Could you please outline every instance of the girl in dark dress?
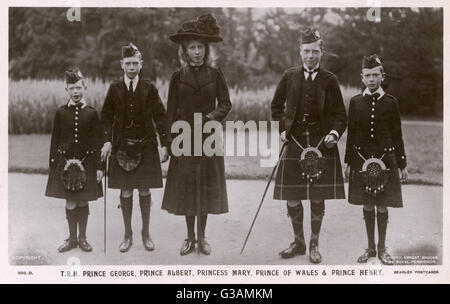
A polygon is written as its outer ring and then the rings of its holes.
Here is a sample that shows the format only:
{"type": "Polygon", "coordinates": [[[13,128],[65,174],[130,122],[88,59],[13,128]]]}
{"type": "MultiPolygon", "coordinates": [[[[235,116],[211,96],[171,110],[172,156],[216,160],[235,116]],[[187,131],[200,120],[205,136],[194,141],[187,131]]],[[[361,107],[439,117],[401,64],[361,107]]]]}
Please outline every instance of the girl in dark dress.
{"type": "MultiPolygon", "coordinates": [[[[209,43],[222,41],[215,18],[211,15],[203,15],[194,20],[188,21],[182,25],[182,29],[170,37],[172,41],[179,44],[179,55],[182,67],[173,74],[170,82],[167,107],[169,127],[176,121],[185,121],[191,126],[191,139],[194,139],[194,113],[202,118],[202,124],[210,120],[222,122],[231,109],[231,104],[227,85],[221,70],[215,67],[213,63],[214,59],[209,43]]],[[[187,236],[180,250],[180,255],[185,255],[193,251],[197,242],[199,252],[208,255],[211,251],[211,247],[205,237],[207,214],[220,214],[228,212],[228,205],[223,156],[206,156],[202,149],[201,155],[194,156],[194,144],[191,144],[191,153],[174,156],[173,148],[169,142],[171,157],[163,199],[162,208],[172,214],[185,216],[187,227],[187,236]],[[195,224],[195,217],[197,217],[197,240],[194,232],[195,224]]]]}
{"type": "Polygon", "coordinates": [[[368,247],[358,259],[358,263],[366,263],[369,258],[378,256],[383,264],[391,265],[395,262],[386,249],[385,243],[388,219],[388,207],[400,208],[403,206],[400,180],[406,180],[408,175],[397,99],[391,95],[385,93],[381,86],[385,74],[380,60],[376,54],[363,58],[361,78],[366,88],[364,92],[353,97],[350,102],[349,113],[348,134],[346,148],[345,161],[348,165],[345,173],[349,180],[349,203],[357,205],[363,205],[363,212],[368,240],[368,247]],[[378,228],[378,244],[376,249],[375,242],[375,217],[378,228]]]}

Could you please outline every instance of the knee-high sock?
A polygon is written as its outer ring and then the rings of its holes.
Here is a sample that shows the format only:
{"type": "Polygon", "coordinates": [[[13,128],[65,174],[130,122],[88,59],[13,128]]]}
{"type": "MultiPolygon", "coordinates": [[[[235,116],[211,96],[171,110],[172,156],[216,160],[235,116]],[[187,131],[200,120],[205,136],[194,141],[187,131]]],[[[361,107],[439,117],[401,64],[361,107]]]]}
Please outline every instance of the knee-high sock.
{"type": "Polygon", "coordinates": [[[70,210],[66,208],[65,210],[66,212],[66,218],[68,222],[69,232],[69,237],[72,239],[76,240],[77,238],[77,209],[70,210]]]}
{"type": "Polygon", "coordinates": [[[185,219],[186,219],[187,231],[188,237],[192,239],[195,239],[195,216],[186,216],[185,219]]]}
{"type": "Polygon", "coordinates": [[[318,246],[321,227],[322,222],[324,214],[325,206],[324,201],[319,201],[321,202],[311,202],[311,230],[310,247],[313,246],[318,246]]]}
{"type": "Polygon", "coordinates": [[[377,211],[377,216],[378,236],[378,249],[385,249],[385,245],[386,235],[388,220],[388,211],[382,213],[382,212],[377,211]]]}
{"type": "Polygon", "coordinates": [[[85,239],[86,237],[86,233],[88,220],[89,212],[89,205],[87,205],[83,207],[79,207],[74,210],[77,210],[78,212],[78,216],[79,234],[79,238],[81,239],[85,239]]]}
{"type": "Polygon", "coordinates": [[[201,214],[200,219],[196,218],[198,219],[196,220],[200,220],[200,231],[198,231],[198,236],[199,238],[203,238],[205,237],[205,233],[207,220],[207,215],[202,215],[201,214]]]}
{"type": "Polygon", "coordinates": [[[370,210],[363,209],[363,213],[366,229],[367,236],[368,242],[368,247],[374,249],[375,249],[375,210],[370,210]]]}
{"type": "Polygon", "coordinates": [[[125,237],[131,237],[132,235],[132,228],[131,224],[132,214],[133,201],[133,197],[132,196],[127,198],[121,197],[120,196],[120,201],[123,218],[125,230],[125,237]]]}
{"type": "Polygon", "coordinates": [[[294,242],[298,244],[298,245],[302,245],[305,246],[304,234],[303,227],[303,219],[304,215],[303,210],[303,206],[301,202],[299,204],[293,207],[288,205],[287,207],[288,211],[288,216],[290,217],[295,237],[295,238],[294,242]]]}
{"type": "Polygon", "coordinates": [[[142,219],[142,235],[144,236],[148,236],[149,234],[150,210],[151,212],[151,196],[150,194],[146,196],[139,196],[139,200],[141,213],[142,219]]]}

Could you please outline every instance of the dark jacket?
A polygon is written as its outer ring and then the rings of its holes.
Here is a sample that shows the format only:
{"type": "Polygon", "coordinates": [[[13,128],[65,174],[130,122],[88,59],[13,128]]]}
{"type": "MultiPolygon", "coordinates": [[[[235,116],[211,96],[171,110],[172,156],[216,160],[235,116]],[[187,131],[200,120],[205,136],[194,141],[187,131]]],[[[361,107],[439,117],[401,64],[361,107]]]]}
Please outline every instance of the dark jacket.
{"type": "Polygon", "coordinates": [[[224,77],[220,69],[204,66],[197,70],[194,68],[181,69],[173,74],[170,83],[168,101],[168,117],[169,127],[174,122],[178,120],[183,120],[192,123],[194,112],[201,113],[209,119],[219,121],[223,121],[231,109],[231,104],[227,85],[224,77]]]}
{"type": "MultiPolygon", "coordinates": [[[[401,123],[397,99],[391,95],[385,94],[375,102],[371,98],[362,94],[358,94],[350,99],[349,112],[348,132],[345,157],[345,163],[351,163],[355,157],[359,157],[355,151],[355,147],[364,154],[364,150],[370,149],[372,153],[379,154],[394,151],[399,169],[403,169],[406,165],[406,160],[403,140],[402,136],[401,123]]],[[[369,155],[363,155],[366,159],[369,155]]],[[[375,157],[380,157],[380,155],[375,155],[375,157]]]]}
{"type": "MultiPolygon", "coordinates": [[[[324,133],[326,134],[335,129],[341,137],[346,128],[347,118],[344,104],[337,77],[333,73],[321,68],[316,76],[315,81],[318,81],[317,94],[320,112],[320,122],[324,133]]],[[[280,133],[286,130],[289,131],[293,123],[301,95],[304,78],[302,67],[293,67],[285,71],[276,89],[271,105],[272,115],[272,119],[280,123],[279,129],[280,133]]]]}
{"type": "Polygon", "coordinates": [[[102,188],[102,184],[96,181],[96,170],[102,170],[104,166],[100,160],[100,150],[103,143],[102,140],[100,122],[97,111],[92,107],[88,105],[82,106],[80,104],[73,106],[64,105],[58,108],[55,114],[51,139],[49,165],[49,175],[45,195],[50,197],[63,198],[72,200],[89,201],[96,200],[103,195],[102,188]],[[72,192],[65,189],[61,180],[61,176],[67,160],[74,158],[81,160],[87,176],[87,181],[85,186],[81,191],[72,192]]]}
{"type": "MultiPolygon", "coordinates": [[[[135,102],[135,106],[141,118],[140,120],[145,121],[145,126],[148,135],[147,139],[155,145],[157,145],[156,134],[153,123],[154,120],[158,133],[162,147],[167,145],[167,128],[166,111],[155,86],[147,79],[139,79],[135,92],[138,97],[135,102]]],[[[113,145],[113,154],[116,150],[121,140],[125,117],[126,101],[126,95],[128,90],[122,77],[121,79],[115,81],[111,84],[106,97],[101,114],[101,121],[103,136],[103,142],[111,142],[113,145]]]]}
{"type": "Polygon", "coordinates": [[[58,108],[55,114],[52,132],[51,140],[49,164],[51,169],[55,164],[58,156],[68,153],[72,144],[78,144],[84,155],[88,155],[94,159],[96,166],[100,171],[103,167],[100,158],[100,151],[102,144],[100,123],[97,111],[92,107],[87,104],[84,108],[65,105],[58,108]]]}

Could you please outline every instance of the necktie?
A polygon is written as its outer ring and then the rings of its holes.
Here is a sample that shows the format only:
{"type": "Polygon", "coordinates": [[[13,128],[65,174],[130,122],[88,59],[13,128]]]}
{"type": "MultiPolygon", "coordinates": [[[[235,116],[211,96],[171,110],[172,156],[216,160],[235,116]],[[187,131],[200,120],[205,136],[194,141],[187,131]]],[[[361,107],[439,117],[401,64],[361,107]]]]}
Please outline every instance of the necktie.
{"type": "Polygon", "coordinates": [[[306,71],[308,74],[307,80],[311,80],[311,81],[313,80],[312,77],[313,74],[319,71],[318,67],[317,69],[315,69],[311,71],[306,71]]]}
{"type": "Polygon", "coordinates": [[[133,93],[133,82],[131,79],[129,86],[129,93],[133,93]]]}

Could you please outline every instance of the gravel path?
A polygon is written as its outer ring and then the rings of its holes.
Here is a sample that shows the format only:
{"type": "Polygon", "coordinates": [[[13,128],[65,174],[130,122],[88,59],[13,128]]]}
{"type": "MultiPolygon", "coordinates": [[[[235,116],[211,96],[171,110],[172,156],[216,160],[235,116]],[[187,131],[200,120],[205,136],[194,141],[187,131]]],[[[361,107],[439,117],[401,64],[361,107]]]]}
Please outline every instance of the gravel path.
{"type": "MultiPolygon", "coordinates": [[[[45,197],[44,192],[48,176],[28,174],[12,173],[9,176],[9,251],[11,264],[40,264],[65,265],[70,257],[79,257],[81,264],[98,265],[209,265],[274,265],[309,264],[307,255],[288,260],[281,260],[278,256],[279,251],[289,245],[293,237],[290,223],[284,202],[272,200],[273,189],[272,184],[244,253],[240,256],[240,250],[265,186],[266,182],[250,180],[227,180],[230,212],[224,215],[209,216],[208,220],[207,235],[213,250],[210,256],[191,254],[182,258],[179,254],[179,249],[185,237],[185,222],[183,217],[174,216],[160,209],[163,189],[152,189],[153,201],[151,220],[151,233],[157,249],[152,252],[145,251],[140,241],[140,214],[136,191],[133,212],[134,245],[128,253],[119,253],[118,247],[123,235],[121,212],[117,207],[119,191],[108,190],[107,217],[107,254],[103,254],[103,199],[91,203],[91,214],[88,227],[88,239],[95,251],[85,254],[79,248],[63,254],[57,253],[57,248],[67,236],[68,232],[64,209],[64,201],[45,197]]],[[[437,255],[441,264],[442,240],[442,212],[443,188],[438,186],[404,185],[403,190],[405,208],[399,209],[390,209],[390,220],[388,230],[387,244],[393,254],[418,255],[437,255]]],[[[334,265],[355,264],[356,259],[366,245],[366,241],[361,207],[349,205],[345,200],[327,201],[320,242],[320,246],[323,257],[323,264],[334,265]]],[[[309,202],[304,202],[305,210],[305,234],[308,242],[310,227],[309,202]]],[[[372,259],[371,264],[379,263],[377,259],[372,259]]]]}

